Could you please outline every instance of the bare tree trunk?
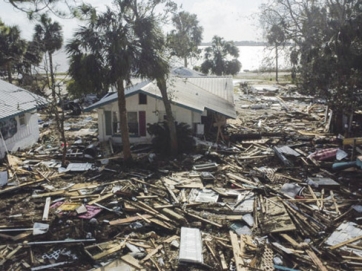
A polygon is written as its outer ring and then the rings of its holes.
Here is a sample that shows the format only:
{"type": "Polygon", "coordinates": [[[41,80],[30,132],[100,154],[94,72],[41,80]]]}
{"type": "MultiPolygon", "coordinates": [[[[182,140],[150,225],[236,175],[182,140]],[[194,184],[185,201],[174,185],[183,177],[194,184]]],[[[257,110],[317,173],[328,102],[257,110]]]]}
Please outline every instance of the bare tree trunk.
{"type": "Polygon", "coordinates": [[[162,79],[157,79],[157,84],[161,92],[166,112],[167,120],[168,125],[170,134],[170,143],[171,155],[174,155],[173,156],[178,154],[178,145],[176,127],[174,119],[172,114],[171,103],[169,99],[168,98],[167,90],[166,81],[163,77],[162,79]]]}
{"type": "Polygon", "coordinates": [[[187,57],[184,57],[184,67],[187,68],[188,64],[187,57]]]}
{"type": "Polygon", "coordinates": [[[277,43],[275,47],[276,53],[276,81],[278,84],[278,47],[277,43]]]}
{"type": "Polygon", "coordinates": [[[124,82],[122,79],[118,79],[116,85],[118,96],[118,104],[120,120],[120,127],[122,139],[123,150],[124,162],[128,162],[132,161],[132,157],[130,149],[129,133],[127,115],[126,104],[125,93],[124,82]]]}
{"type": "MultiPolygon", "coordinates": [[[[60,138],[64,145],[63,147],[62,154],[62,166],[65,166],[67,149],[67,145],[64,127],[64,112],[62,109],[62,117],[60,117],[58,110],[57,103],[57,99],[54,73],[53,68],[52,55],[49,51],[48,56],[49,54],[49,64],[50,72],[51,82],[52,100],[53,98],[52,105],[52,109],[55,115],[55,118],[57,129],[60,135],[60,138]]],[[[61,98],[59,92],[59,96],[61,103],[61,107],[63,104],[63,102],[61,98]]]]}
{"type": "Polygon", "coordinates": [[[12,83],[12,79],[11,66],[11,62],[9,61],[6,65],[7,72],[8,78],[8,82],[11,83],[12,83]]]}

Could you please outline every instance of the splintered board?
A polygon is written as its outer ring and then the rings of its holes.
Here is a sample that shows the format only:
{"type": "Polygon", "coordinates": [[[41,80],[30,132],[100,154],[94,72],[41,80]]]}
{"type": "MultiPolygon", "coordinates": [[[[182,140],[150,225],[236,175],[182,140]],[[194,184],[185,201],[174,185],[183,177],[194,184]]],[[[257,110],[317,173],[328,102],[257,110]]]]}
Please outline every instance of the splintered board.
{"type": "Polygon", "coordinates": [[[265,208],[265,214],[260,209],[258,213],[258,218],[259,224],[261,229],[264,234],[271,233],[289,231],[297,230],[291,219],[284,206],[282,202],[278,200],[275,196],[274,198],[264,199],[262,204],[263,204],[265,208]]]}

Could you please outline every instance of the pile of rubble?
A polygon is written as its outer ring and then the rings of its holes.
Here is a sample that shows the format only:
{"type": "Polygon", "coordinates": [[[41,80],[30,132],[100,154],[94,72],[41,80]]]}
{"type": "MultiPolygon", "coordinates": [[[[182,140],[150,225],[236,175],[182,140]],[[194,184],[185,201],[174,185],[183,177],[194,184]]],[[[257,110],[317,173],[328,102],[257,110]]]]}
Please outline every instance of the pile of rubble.
{"type": "Polygon", "coordinates": [[[174,160],[164,160],[148,148],[142,149],[137,163],[126,167],[114,158],[114,150],[106,144],[99,155],[98,148],[89,147],[95,142],[89,132],[92,127],[90,118],[76,118],[70,129],[78,132],[69,140],[68,167],[61,167],[58,159],[62,148],[49,136],[42,143],[28,151],[9,155],[0,175],[0,266],[5,270],[204,270],[362,270],[362,231],[360,224],[362,208],[360,178],[362,162],[362,150],[358,148],[361,139],[341,138],[326,134],[330,121],[330,114],[323,104],[311,105],[298,99],[288,99],[277,96],[240,95],[237,104],[240,117],[228,127],[230,142],[223,144],[197,140],[197,153],[182,156],[174,160]],[[90,125],[82,132],[76,123],[82,126],[90,125]]]}

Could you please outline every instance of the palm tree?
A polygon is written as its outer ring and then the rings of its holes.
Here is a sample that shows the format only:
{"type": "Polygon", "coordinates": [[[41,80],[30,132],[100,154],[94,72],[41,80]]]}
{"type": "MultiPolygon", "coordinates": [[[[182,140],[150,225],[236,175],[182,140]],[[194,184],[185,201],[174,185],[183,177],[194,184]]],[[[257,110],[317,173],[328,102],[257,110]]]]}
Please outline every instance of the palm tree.
{"type": "Polygon", "coordinates": [[[60,117],[57,107],[57,96],[55,80],[55,74],[52,57],[55,51],[61,49],[63,42],[63,37],[62,28],[58,22],[52,22],[52,19],[45,14],[41,15],[39,22],[41,23],[35,26],[35,32],[33,38],[34,42],[38,44],[43,52],[47,54],[48,57],[49,69],[45,70],[50,73],[50,81],[48,85],[51,90],[52,101],[51,104],[51,110],[55,117],[57,129],[60,134],[61,139],[64,144],[62,159],[62,163],[64,166],[65,162],[67,149],[66,146],[66,140],[64,126],[64,111],[60,117]]]}
{"type": "Polygon", "coordinates": [[[49,15],[43,14],[40,18],[40,24],[37,24],[35,27],[34,41],[38,42],[44,52],[48,54],[49,62],[49,70],[51,82],[50,86],[53,91],[53,98],[55,98],[55,76],[53,64],[53,60],[52,56],[56,50],[60,50],[63,44],[63,37],[62,28],[58,22],[52,22],[52,19],[47,16],[49,15]]]}
{"type": "MultiPolygon", "coordinates": [[[[123,150],[123,156],[125,161],[132,160],[129,137],[125,93],[125,86],[131,84],[131,76],[137,76],[143,78],[156,79],[159,81],[165,80],[167,74],[169,69],[166,59],[162,57],[162,51],[164,48],[164,39],[157,20],[153,12],[157,3],[148,6],[143,3],[138,3],[131,1],[117,0],[114,3],[118,10],[108,8],[94,19],[94,15],[86,27],[82,27],[75,33],[75,37],[67,46],[67,53],[72,56],[71,62],[77,61],[76,55],[91,55],[98,60],[94,61],[94,65],[98,65],[97,70],[102,72],[105,85],[109,84],[114,86],[117,90],[118,98],[118,104],[123,150]]],[[[174,125],[171,110],[168,111],[171,115],[170,120],[174,125]]],[[[165,91],[167,100],[167,91],[165,91]]],[[[176,131],[174,136],[176,139],[176,131]]]]}
{"type": "Polygon", "coordinates": [[[20,34],[20,29],[16,26],[7,26],[0,21],[0,67],[6,70],[7,75],[9,83],[12,83],[12,75],[14,68],[18,63],[22,62],[22,59],[27,47],[27,42],[23,39],[21,39],[20,34]]]}
{"type": "Polygon", "coordinates": [[[285,43],[286,38],[284,33],[282,27],[276,24],[274,24],[269,31],[268,35],[267,36],[268,43],[274,46],[275,48],[276,73],[276,82],[278,82],[278,57],[279,59],[278,50],[279,46],[280,46],[284,43],[285,43]]]}
{"type": "Polygon", "coordinates": [[[168,44],[171,49],[173,54],[178,57],[183,58],[185,67],[189,66],[188,65],[188,58],[193,57],[198,57],[201,51],[198,47],[202,40],[203,27],[199,26],[199,22],[196,14],[191,14],[185,11],[181,11],[173,16],[172,21],[175,28],[168,36],[168,44]]]}
{"type": "Polygon", "coordinates": [[[241,67],[241,63],[237,59],[239,55],[239,50],[232,41],[225,41],[222,37],[214,36],[212,40],[212,46],[205,49],[205,57],[204,55],[205,60],[201,66],[201,71],[206,74],[210,73],[215,74],[219,76],[224,75],[235,75],[240,71],[241,67]],[[234,59],[228,60],[229,57],[233,57],[234,59]]]}

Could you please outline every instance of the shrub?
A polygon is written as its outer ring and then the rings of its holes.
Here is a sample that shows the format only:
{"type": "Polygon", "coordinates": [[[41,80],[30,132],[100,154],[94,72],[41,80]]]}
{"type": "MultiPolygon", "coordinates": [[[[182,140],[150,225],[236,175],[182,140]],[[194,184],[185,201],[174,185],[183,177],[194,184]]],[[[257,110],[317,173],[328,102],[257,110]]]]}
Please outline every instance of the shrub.
{"type": "MultiPolygon", "coordinates": [[[[148,124],[147,130],[150,135],[154,136],[152,143],[155,150],[161,153],[166,154],[170,154],[170,135],[168,126],[167,122],[162,122],[160,123],[148,124]]],[[[188,124],[184,123],[176,123],[176,129],[178,144],[179,153],[184,153],[191,152],[194,148],[194,141],[192,135],[192,129],[188,124]]]]}

